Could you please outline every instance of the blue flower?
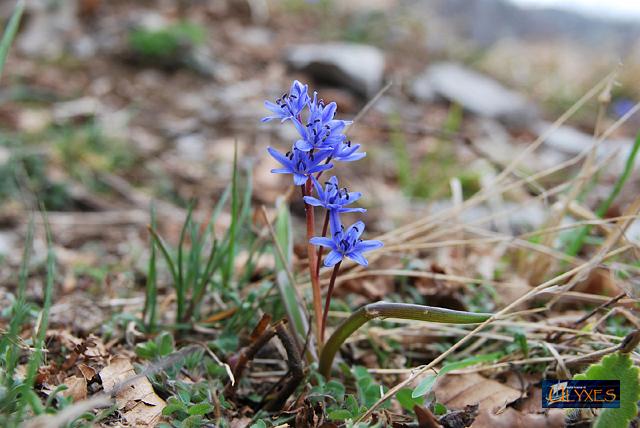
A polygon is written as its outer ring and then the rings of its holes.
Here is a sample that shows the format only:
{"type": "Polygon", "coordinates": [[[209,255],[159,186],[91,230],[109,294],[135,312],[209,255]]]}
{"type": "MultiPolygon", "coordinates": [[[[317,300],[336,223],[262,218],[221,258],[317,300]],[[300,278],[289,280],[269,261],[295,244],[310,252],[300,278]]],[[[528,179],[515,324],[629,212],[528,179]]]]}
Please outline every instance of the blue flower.
{"type": "Polygon", "coordinates": [[[360,192],[348,192],[346,188],[339,189],[337,177],[333,176],[325,183],[325,188],[323,188],[314,176],[311,176],[317,194],[317,198],[312,196],[304,196],[304,201],[308,204],[314,206],[320,206],[325,208],[329,213],[332,230],[338,230],[340,226],[339,214],[347,212],[366,212],[365,208],[346,208],[345,206],[357,201],[362,195],[360,192]]]}
{"type": "Polygon", "coordinates": [[[294,147],[291,151],[284,155],[270,147],[267,150],[275,159],[283,165],[283,168],[271,169],[271,173],[292,174],[295,185],[301,185],[305,184],[309,176],[312,174],[332,168],[334,164],[328,163],[322,164],[320,163],[329,157],[330,151],[312,153],[299,150],[294,147]]]}
{"type": "Polygon", "coordinates": [[[275,119],[281,119],[281,122],[291,119],[296,120],[304,108],[309,104],[310,100],[308,93],[308,85],[304,85],[295,79],[292,85],[289,93],[284,93],[282,97],[277,99],[275,103],[269,101],[265,101],[265,107],[271,111],[275,115],[263,118],[261,122],[266,122],[275,119]]]}
{"type": "Polygon", "coordinates": [[[339,189],[338,180],[336,176],[332,176],[325,184],[324,190],[314,176],[312,178],[318,197],[309,196],[305,196],[304,199],[308,204],[315,206],[321,206],[328,210],[335,210],[339,212],[366,212],[365,208],[345,208],[344,206],[357,201],[362,195],[360,192],[348,192],[346,188],[339,189]]]}
{"type": "Polygon", "coordinates": [[[321,150],[333,150],[347,138],[343,133],[344,128],[351,123],[350,121],[338,120],[333,119],[335,115],[337,106],[334,101],[325,106],[323,100],[317,101],[317,93],[314,93],[314,98],[309,104],[309,113],[305,126],[302,122],[295,120],[293,122],[301,137],[295,144],[295,147],[302,151],[321,150]]]}
{"type": "Polygon", "coordinates": [[[362,266],[367,266],[368,262],[364,257],[362,253],[382,247],[383,243],[376,240],[362,240],[360,238],[365,228],[363,221],[359,221],[350,226],[345,232],[342,226],[337,232],[332,230],[333,234],[333,238],[319,237],[313,237],[309,242],[313,244],[330,248],[331,250],[324,260],[325,267],[331,267],[340,262],[346,257],[351,259],[362,266]]]}
{"type": "Polygon", "coordinates": [[[346,162],[350,162],[360,160],[366,156],[366,152],[356,152],[360,148],[360,144],[356,144],[352,145],[351,141],[347,140],[335,146],[333,151],[331,157],[334,160],[346,162]]]}

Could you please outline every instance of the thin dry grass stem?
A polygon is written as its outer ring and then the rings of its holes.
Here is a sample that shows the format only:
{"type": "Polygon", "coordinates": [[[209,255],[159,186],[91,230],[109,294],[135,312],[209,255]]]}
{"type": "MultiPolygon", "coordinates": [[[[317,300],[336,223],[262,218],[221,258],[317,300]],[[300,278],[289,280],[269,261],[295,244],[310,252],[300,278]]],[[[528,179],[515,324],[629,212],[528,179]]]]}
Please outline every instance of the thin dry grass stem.
{"type": "MultiPolygon", "coordinates": [[[[509,369],[514,366],[527,365],[546,363],[557,361],[556,357],[552,356],[550,357],[535,357],[491,364],[455,370],[448,373],[453,374],[464,374],[475,373],[505,369],[509,369]]],[[[574,365],[582,365],[588,362],[597,360],[603,356],[617,351],[621,349],[620,345],[604,348],[606,349],[584,353],[586,354],[570,357],[560,357],[565,365],[573,366],[574,365]]],[[[391,375],[401,375],[414,373],[415,369],[391,369],[371,368],[367,371],[372,374],[391,375]]],[[[636,363],[640,362],[640,358],[632,354],[632,358],[636,363]]]]}
{"type": "MultiPolygon", "coordinates": [[[[594,330],[586,331],[556,326],[536,325],[536,323],[494,321],[496,327],[514,327],[524,329],[531,344],[542,344],[550,333],[565,333],[581,339],[591,339],[598,344],[604,343],[621,342],[623,338],[598,332],[594,330]]],[[[394,323],[405,324],[405,326],[391,329],[370,329],[369,331],[375,330],[379,337],[387,336],[400,337],[419,335],[444,333],[448,336],[464,336],[470,331],[456,325],[429,323],[422,323],[428,325],[421,325],[418,321],[394,320],[394,323]]],[[[475,336],[505,342],[514,342],[514,337],[495,333],[481,333],[475,336]]],[[[368,332],[363,332],[351,336],[345,343],[353,343],[370,338],[368,332]]],[[[555,345],[561,348],[576,350],[575,346],[555,345]]],[[[469,353],[471,345],[459,354],[469,353]]]]}
{"type": "MultiPolygon", "coordinates": [[[[487,194],[493,192],[503,192],[502,187],[497,185],[512,173],[514,169],[535,150],[556,130],[561,126],[583,106],[592,98],[600,92],[615,73],[611,72],[595,85],[554,122],[547,130],[524,150],[497,176],[491,189],[483,189],[467,200],[459,207],[455,207],[453,211],[465,209],[478,204],[487,198],[487,194]]],[[[415,221],[396,229],[393,233],[394,236],[402,236],[406,233],[418,229],[426,223],[433,221],[428,218],[415,221]]],[[[529,182],[538,178],[534,175],[518,181],[521,182],[529,182]]],[[[442,217],[451,215],[455,213],[444,214],[438,213],[442,217]]]]}
{"type": "Polygon", "coordinates": [[[369,100],[365,105],[356,115],[353,119],[353,123],[349,127],[345,133],[347,137],[350,135],[355,127],[372,107],[393,84],[390,80],[385,86],[378,91],[374,97],[369,100]]]}
{"type": "MultiPolygon", "coordinates": [[[[293,274],[291,270],[288,265],[284,252],[277,239],[277,237],[271,221],[268,216],[266,208],[263,204],[261,207],[261,212],[266,223],[274,245],[276,248],[277,255],[285,269],[287,276],[294,290],[296,290],[297,295],[297,289],[295,279],[293,274]]],[[[299,300],[302,297],[298,295],[299,300]]]]}
{"type": "MultiPolygon", "coordinates": [[[[617,220],[615,229],[609,234],[598,253],[587,262],[587,268],[582,270],[579,275],[574,276],[567,284],[562,287],[562,291],[569,291],[578,283],[584,280],[594,268],[601,264],[613,246],[621,239],[628,228],[640,212],[640,195],[630,205],[625,212],[626,220],[617,220]]],[[[560,296],[556,296],[546,307],[550,308],[559,300],[560,296]]]]}
{"type": "MultiPolygon", "coordinates": [[[[386,393],[356,421],[357,423],[366,419],[384,402],[396,394],[401,389],[412,383],[419,376],[425,373],[443,361],[450,355],[464,345],[489,324],[509,313],[512,309],[517,307],[525,302],[542,290],[572,277],[592,267],[592,262],[588,261],[535,287],[525,294],[503,308],[488,319],[480,324],[448,349],[433,360],[427,365],[415,368],[407,378],[394,386],[386,393]]],[[[608,242],[603,245],[603,249],[608,251],[602,257],[598,257],[601,261],[609,258],[608,249],[616,243],[614,242],[608,242]]]]}
{"type": "Polygon", "coordinates": [[[384,247],[378,251],[380,254],[440,248],[454,246],[468,246],[492,244],[496,243],[505,242],[516,247],[520,247],[542,252],[552,255],[559,259],[573,263],[577,263],[581,260],[576,257],[570,256],[560,251],[538,244],[526,240],[527,238],[562,231],[569,230],[587,225],[596,226],[600,227],[604,231],[610,231],[611,229],[608,225],[618,220],[625,219],[629,217],[635,218],[635,216],[618,216],[605,219],[582,220],[574,223],[541,229],[531,232],[527,232],[513,236],[501,234],[484,229],[471,227],[467,225],[460,225],[460,228],[465,229],[467,233],[482,235],[491,235],[486,237],[463,239],[458,239],[430,242],[410,242],[405,244],[389,245],[384,247]]]}
{"type": "Polygon", "coordinates": [[[475,278],[446,274],[441,274],[433,272],[425,272],[402,269],[382,269],[378,270],[368,270],[343,274],[336,283],[338,284],[348,280],[371,276],[395,276],[410,277],[427,278],[467,284],[486,284],[497,285],[504,284],[503,282],[479,278],[475,278]]]}
{"type": "MultiPolygon", "coordinates": [[[[594,165],[597,157],[597,150],[604,140],[604,136],[595,140],[589,149],[586,157],[581,169],[571,181],[570,179],[571,186],[569,192],[561,206],[553,210],[546,223],[546,227],[554,227],[560,224],[569,209],[569,205],[578,198],[593,175],[595,171],[594,165]]],[[[526,272],[530,272],[529,279],[530,283],[539,283],[547,274],[552,265],[550,258],[538,253],[530,262],[526,268],[526,272]]],[[[556,234],[548,234],[543,237],[542,245],[551,246],[556,237],[556,234]]],[[[610,90],[614,82],[616,73],[613,73],[608,81],[600,96],[610,90]]],[[[602,111],[602,102],[599,105],[599,116],[602,111]]],[[[615,127],[615,124],[607,130],[608,131],[615,127]]]]}
{"type": "Polygon", "coordinates": [[[114,405],[114,400],[106,394],[98,394],[88,399],[76,402],[61,410],[55,414],[44,414],[36,417],[28,421],[24,424],[24,428],[43,428],[60,427],[65,426],[82,415],[95,409],[108,407],[114,405]]]}
{"type": "Polygon", "coordinates": [[[559,371],[561,378],[566,379],[571,379],[572,377],[570,372],[567,368],[562,357],[557,350],[553,345],[547,342],[542,342],[543,344],[555,359],[557,363],[557,371],[559,371]]]}

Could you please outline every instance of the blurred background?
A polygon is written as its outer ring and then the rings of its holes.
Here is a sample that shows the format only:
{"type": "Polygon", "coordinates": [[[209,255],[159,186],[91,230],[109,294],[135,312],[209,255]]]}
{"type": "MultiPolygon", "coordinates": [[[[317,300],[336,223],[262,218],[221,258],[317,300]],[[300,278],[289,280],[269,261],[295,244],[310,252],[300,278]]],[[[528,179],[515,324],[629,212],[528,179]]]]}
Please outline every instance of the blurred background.
{"type": "MultiPolygon", "coordinates": [[[[236,142],[241,166],[253,172],[254,202],[271,207],[289,186],[289,178],[269,174],[275,163],[264,150],[270,145],[285,151],[296,136],[292,128],[259,122],[267,113],[262,103],[287,91],[293,78],[307,83],[326,100],[336,100],[340,119],[352,119],[377,93],[381,96],[348,133],[369,155],[358,163],[340,165],[337,171],[351,188],[363,192],[369,227],[381,233],[469,196],[490,182],[491,177],[547,129],[552,122],[607,74],[616,73],[614,82],[578,111],[520,166],[529,173],[553,166],[587,149],[597,135],[632,109],[639,98],[640,54],[640,8],[630,1],[382,0],[318,1],[216,0],[30,0],[0,84],[0,257],[16,266],[20,257],[13,249],[22,243],[27,215],[40,200],[49,212],[56,242],[64,251],[60,255],[90,277],[116,273],[118,265],[135,263],[140,248],[144,248],[150,207],[155,200],[161,224],[170,239],[177,237],[188,200],[198,198],[197,212],[208,212],[230,180],[236,142]]],[[[585,199],[589,207],[606,198],[628,155],[640,121],[634,115],[607,137],[597,155],[610,161],[585,199]]],[[[540,228],[551,201],[524,203],[529,197],[524,190],[505,195],[505,204],[522,204],[522,208],[505,220],[516,230],[540,228]]],[[[0,3],[0,19],[7,22],[15,3],[7,0],[0,3]]],[[[477,218],[489,209],[481,204],[462,215],[477,218]]],[[[567,178],[552,174],[543,185],[550,186],[567,178]]],[[[294,204],[295,221],[301,221],[302,207],[294,204]]],[[[220,229],[228,225],[229,215],[220,217],[220,229]]],[[[619,203],[624,204],[629,195],[622,194],[619,203]]],[[[635,225],[629,233],[640,234],[635,225]]]]}

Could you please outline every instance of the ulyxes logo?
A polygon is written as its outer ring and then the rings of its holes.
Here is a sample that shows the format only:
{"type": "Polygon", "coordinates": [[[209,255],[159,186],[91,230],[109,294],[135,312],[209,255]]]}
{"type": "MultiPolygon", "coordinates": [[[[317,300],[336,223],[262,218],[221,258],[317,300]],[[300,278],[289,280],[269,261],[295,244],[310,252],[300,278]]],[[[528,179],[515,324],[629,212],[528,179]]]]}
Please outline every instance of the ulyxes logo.
{"type": "Polygon", "coordinates": [[[547,408],[620,408],[620,380],[543,380],[542,385],[542,407],[547,408]]]}

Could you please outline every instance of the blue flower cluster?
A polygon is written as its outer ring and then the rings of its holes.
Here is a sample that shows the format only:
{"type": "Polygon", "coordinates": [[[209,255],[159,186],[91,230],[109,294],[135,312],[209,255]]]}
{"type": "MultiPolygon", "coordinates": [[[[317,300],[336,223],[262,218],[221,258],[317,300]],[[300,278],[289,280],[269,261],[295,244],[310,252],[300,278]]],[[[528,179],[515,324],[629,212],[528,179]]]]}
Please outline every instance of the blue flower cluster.
{"type": "Polygon", "coordinates": [[[332,249],[323,262],[325,266],[332,267],[347,257],[364,266],[368,263],[361,253],[381,247],[383,242],[373,240],[363,241],[360,237],[364,230],[364,223],[360,221],[345,229],[340,220],[339,214],[346,212],[366,212],[364,208],[354,208],[346,207],[361,198],[361,192],[350,192],[345,188],[340,188],[336,176],[331,177],[323,186],[317,181],[323,171],[333,168],[333,161],[349,162],[359,160],[367,155],[363,152],[359,152],[360,145],[351,143],[344,134],[344,130],[352,122],[335,119],[337,106],[335,102],[326,104],[314,93],[312,99],[308,94],[308,86],[295,80],[289,91],[273,102],[265,101],[265,106],[273,114],[262,119],[263,123],[277,118],[282,122],[291,121],[300,135],[289,151],[283,154],[269,146],[268,151],[282,166],[270,172],[281,174],[292,174],[294,185],[303,186],[311,179],[316,195],[308,194],[303,197],[306,204],[325,208],[329,214],[331,238],[321,237],[314,237],[310,242],[315,245],[324,246],[332,249]]]}

